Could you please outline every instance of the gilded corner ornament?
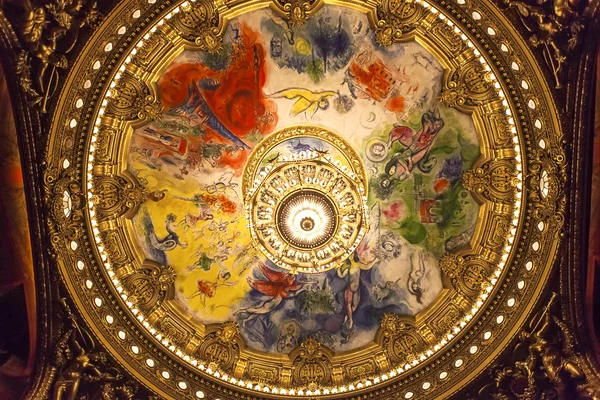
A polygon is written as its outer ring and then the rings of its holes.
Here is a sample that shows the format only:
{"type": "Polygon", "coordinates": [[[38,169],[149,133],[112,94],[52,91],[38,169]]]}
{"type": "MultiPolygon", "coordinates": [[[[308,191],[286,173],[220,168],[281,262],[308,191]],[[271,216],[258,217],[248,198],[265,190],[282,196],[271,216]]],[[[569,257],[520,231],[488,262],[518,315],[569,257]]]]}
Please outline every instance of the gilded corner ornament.
{"type": "Polygon", "coordinates": [[[62,297],[60,304],[64,322],[61,326],[61,331],[58,339],[54,346],[53,365],[55,372],[55,378],[49,395],[52,400],[73,400],[89,396],[102,399],[131,400],[138,391],[137,383],[125,380],[123,374],[110,362],[107,354],[98,350],[93,337],[88,330],[80,326],[65,299],[62,297]]]}
{"type": "Polygon", "coordinates": [[[501,4],[511,9],[516,9],[518,15],[524,26],[531,34],[528,41],[533,47],[542,49],[544,60],[552,72],[554,80],[555,88],[562,88],[565,78],[565,68],[568,63],[568,57],[578,49],[581,43],[584,29],[588,4],[588,0],[573,0],[569,1],[557,0],[543,0],[535,2],[530,0],[501,0],[501,4]]]}
{"type": "Polygon", "coordinates": [[[552,293],[550,300],[530,324],[530,329],[521,333],[513,354],[515,359],[519,360],[509,367],[498,366],[491,371],[494,382],[483,387],[479,393],[481,399],[545,399],[549,398],[564,399],[598,399],[599,388],[589,382],[582,366],[582,359],[575,346],[575,338],[566,324],[557,316],[558,298],[557,293],[552,293]]]}
{"type": "Polygon", "coordinates": [[[15,29],[24,49],[18,56],[15,69],[19,79],[19,84],[28,97],[31,103],[39,105],[42,112],[46,113],[48,109],[48,102],[57,89],[60,78],[60,71],[70,67],[66,56],[74,49],[83,28],[88,27],[98,27],[101,17],[97,9],[96,1],[86,0],[56,0],[45,2],[29,0],[8,0],[4,6],[6,14],[15,29]]]}

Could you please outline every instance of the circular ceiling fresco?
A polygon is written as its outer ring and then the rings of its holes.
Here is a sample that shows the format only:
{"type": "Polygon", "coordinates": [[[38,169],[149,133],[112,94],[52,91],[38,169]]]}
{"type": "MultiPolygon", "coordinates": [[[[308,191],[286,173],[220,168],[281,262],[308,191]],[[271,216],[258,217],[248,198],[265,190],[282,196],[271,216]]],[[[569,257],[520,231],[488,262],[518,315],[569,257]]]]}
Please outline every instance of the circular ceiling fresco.
{"type": "MultiPolygon", "coordinates": [[[[379,47],[365,13],[326,5],[301,27],[292,30],[282,18],[267,8],[232,19],[225,30],[221,50],[212,53],[197,49],[185,50],[165,66],[157,81],[157,97],[164,108],[161,118],[133,129],[126,154],[127,171],[146,183],[147,190],[161,193],[161,200],[142,204],[131,222],[140,258],[171,266],[175,273],[175,300],[178,306],[202,325],[236,321],[248,347],[271,353],[288,353],[310,336],[334,351],[354,350],[372,342],[385,312],[413,317],[438,298],[443,288],[438,259],[445,252],[469,245],[476,227],[479,205],[461,183],[461,173],[471,168],[480,155],[480,145],[471,116],[439,103],[444,68],[424,46],[416,42],[379,47]],[[345,240],[333,241],[339,252],[348,254],[330,271],[317,274],[290,274],[277,266],[308,265],[335,229],[339,213],[362,206],[361,196],[367,196],[365,216],[371,228],[365,235],[354,225],[352,239],[365,236],[358,248],[345,240]],[[256,209],[272,207],[272,221],[278,249],[269,248],[267,258],[252,238],[250,224],[257,230],[267,229],[255,215],[246,219],[243,189],[244,171],[252,184],[271,165],[274,169],[246,203],[256,209]],[[288,244],[298,221],[282,222],[276,220],[293,218],[294,193],[311,193],[324,216],[317,215],[324,240],[297,239],[296,246],[288,244]],[[355,183],[347,177],[337,183],[348,188],[330,199],[340,171],[317,162],[322,155],[350,168],[355,162],[365,177],[360,194],[351,186],[355,183]],[[295,180],[299,183],[278,194],[278,188],[295,180]],[[345,194],[350,198],[343,210],[336,210],[345,194]],[[283,129],[291,126],[312,127],[305,129],[283,129]],[[288,256],[297,246],[305,249],[288,256]],[[274,137],[278,142],[264,144],[274,137]]],[[[315,271],[327,265],[318,261],[315,271]]],[[[262,244],[268,240],[259,232],[262,244]]]]}
{"type": "MultiPolygon", "coordinates": [[[[83,117],[75,112],[67,113],[64,129],[83,131],[81,147],[55,133],[53,148],[57,165],[48,176],[59,184],[55,212],[64,222],[65,255],[60,264],[72,291],[94,300],[98,333],[115,352],[135,359],[137,374],[151,386],[201,399],[204,378],[252,395],[338,395],[393,381],[418,383],[422,392],[442,390],[450,370],[459,377],[470,374],[468,364],[493,353],[495,346],[484,347],[520,318],[520,310],[530,306],[545,279],[546,264],[556,248],[560,220],[556,173],[562,162],[554,137],[542,132],[557,121],[548,118],[544,98],[517,93],[496,54],[516,52],[519,46],[501,40],[493,50],[468,36],[448,14],[425,2],[402,1],[365,6],[309,2],[301,7],[271,3],[249,3],[219,11],[211,3],[185,2],[146,19],[132,43],[124,43],[111,62],[95,56],[93,48],[78,68],[106,71],[94,84],[86,73],[71,77],[73,109],[83,108],[82,91],[98,88],[83,117]],[[86,191],[77,191],[71,183],[79,168],[84,171],[86,191]],[[503,312],[495,296],[511,297],[503,312]],[[92,243],[83,239],[77,224],[84,224],[92,243]],[[525,206],[532,223],[522,225],[525,206]],[[528,275],[536,284],[527,286],[521,276],[528,275]],[[512,113],[521,115],[522,124],[516,124],[512,113]],[[533,229],[534,233],[521,240],[521,233],[533,229]],[[529,204],[523,193],[530,189],[529,204]]],[[[138,20],[141,10],[110,19],[111,35],[126,35],[125,19],[138,20]]],[[[104,54],[112,51],[114,42],[98,37],[104,54]]],[[[526,70],[525,62],[517,59],[510,64],[513,71],[526,70]]],[[[532,74],[522,79],[521,88],[533,87],[532,74]]],[[[500,35],[489,25],[487,37],[500,35]]]]}

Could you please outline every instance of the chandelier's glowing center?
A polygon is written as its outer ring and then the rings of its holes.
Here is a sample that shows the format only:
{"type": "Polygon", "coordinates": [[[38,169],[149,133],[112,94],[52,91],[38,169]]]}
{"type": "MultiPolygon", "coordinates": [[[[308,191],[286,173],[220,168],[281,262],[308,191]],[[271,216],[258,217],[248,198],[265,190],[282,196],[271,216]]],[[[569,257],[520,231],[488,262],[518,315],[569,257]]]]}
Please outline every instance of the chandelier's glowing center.
{"type": "Polygon", "coordinates": [[[295,272],[316,273],[340,267],[353,253],[368,230],[367,184],[361,159],[348,143],[334,133],[317,127],[304,126],[285,128],[267,138],[257,146],[248,160],[242,185],[248,225],[254,246],[279,267],[295,272]],[[319,150],[305,150],[287,153],[292,146],[290,140],[298,140],[299,136],[310,142],[319,150]]]}
{"type": "Polygon", "coordinates": [[[329,240],[335,232],[336,226],[336,222],[335,217],[337,213],[334,206],[326,196],[318,192],[310,190],[301,190],[293,193],[283,200],[276,214],[276,223],[284,240],[295,246],[306,248],[311,248],[315,246],[319,246],[329,240]]]}

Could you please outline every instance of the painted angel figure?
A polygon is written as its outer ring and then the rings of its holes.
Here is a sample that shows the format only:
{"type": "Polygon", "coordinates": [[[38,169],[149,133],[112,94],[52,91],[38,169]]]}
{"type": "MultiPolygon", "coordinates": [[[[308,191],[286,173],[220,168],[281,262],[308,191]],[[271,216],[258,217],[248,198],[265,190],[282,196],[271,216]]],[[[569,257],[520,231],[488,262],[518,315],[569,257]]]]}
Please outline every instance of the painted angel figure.
{"type": "Polygon", "coordinates": [[[266,314],[274,310],[281,304],[284,299],[295,297],[304,290],[304,282],[296,282],[296,275],[290,273],[275,271],[269,268],[265,264],[261,264],[259,268],[265,279],[256,279],[249,277],[247,280],[251,288],[270,298],[257,307],[240,308],[234,313],[237,315],[244,313],[249,315],[241,323],[245,326],[248,322],[253,320],[261,315],[266,314]]]}
{"type": "Polygon", "coordinates": [[[266,97],[275,98],[285,98],[295,101],[290,112],[290,116],[294,117],[302,113],[304,113],[307,118],[312,118],[318,110],[325,110],[329,108],[330,104],[330,99],[338,93],[334,91],[312,91],[307,89],[291,87],[274,93],[266,97]]]}

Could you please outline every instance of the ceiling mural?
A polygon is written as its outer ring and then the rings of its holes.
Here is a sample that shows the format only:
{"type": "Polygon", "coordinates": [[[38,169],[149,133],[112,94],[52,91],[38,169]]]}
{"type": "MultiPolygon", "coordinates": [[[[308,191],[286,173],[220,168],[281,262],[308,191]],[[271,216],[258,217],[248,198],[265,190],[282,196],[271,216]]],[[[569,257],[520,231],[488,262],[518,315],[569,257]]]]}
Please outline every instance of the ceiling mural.
{"type": "MultiPolygon", "coordinates": [[[[29,85],[31,100],[53,113],[44,164],[43,193],[49,216],[45,224],[65,296],[57,301],[65,318],[56,347],[60,387],[92,387],[116,393],[135,392],[121,377],[131,375],[140,385],[164,398],[208,399],[311,398],[440,398],[454,393],[487,373],[506,348],[518,342],[524,356],[512,367],[492,372],[497,379],[477,393],[484,399],[496,398],[509,380],[534,392],[543,376],[562,370],[546,366],[534,346],[552,346],[547,354],[560,354],[565,366],[575,358],[568,332],[556,314],[562,296],[546,296],[567,212],[565,185],[568,167],[563,132],[552,91],[561,79],[562,57],[546,72],[497,6],[484,0],[459,1],[387,0],[382,1],[262,0],[237,1],[121,0],[101,21],[70,65],[68,76],[32,53],[21,56],[20,84],[29,85]],[[74,354],[88,354],[104,377],[92,382],[67,376],[78,360],[74,354]],[[564,342],[548,344],[549,331],[563,332],[564,342]]],[[[541,58],[563,53],[551,34],[536,36],[541,58]]],[[[538,18],[540,10],[510,3],[513,20],[538,18]]],[[[579,26],[576,19],[568,30],[564,17],[560,30],[568,40],[579,26]]]]}
{"type": "MultiPolygon", "coordinates": [[[[372,341],[384,313],[412,316],[426,308],[443,290],[438,260],[443,253],[468,245],[474,231],[479,207],[460,181],[462,172],[470,169],[479,155],[479,142],[470,116],[439,104],[443,69],[433,55],[416,41],[384,47],[378,45],[365,13],[334,6],[324,6],[300,29],[291,29],[288,23],[270,9],[260,9],[231,20],[226,29],[220,51],[212,53],[191,49],[180,54],[166,68],[157,82],[159,100],[165,108],[161,119],[135,129],[128,149],[128,171],[147,182],[147,189],[161,193],[161,201],[145,202],[133,219],[135,234],[145,257],[163,265],[170,265],[176,273],[175,297],[182,307],[204,325],[236,320],[249,348],[286,354],[311,335],[335,351],[353,350],[372,341]],[[253,246],[244,209],[243,172],[252,150],[274,132],[298,124],[308,124],[333,130],[358,152],[368,180],[368,216],[370,228],[361,245],[334,271],[290,276],[253,246]]],[[[312,151],[340,159],[339,151],[325,141],[306,136],[291,136],[262,156],[263,164],[312,151]]]]}

